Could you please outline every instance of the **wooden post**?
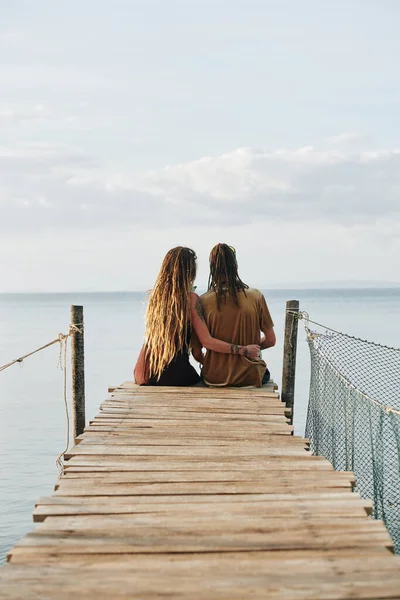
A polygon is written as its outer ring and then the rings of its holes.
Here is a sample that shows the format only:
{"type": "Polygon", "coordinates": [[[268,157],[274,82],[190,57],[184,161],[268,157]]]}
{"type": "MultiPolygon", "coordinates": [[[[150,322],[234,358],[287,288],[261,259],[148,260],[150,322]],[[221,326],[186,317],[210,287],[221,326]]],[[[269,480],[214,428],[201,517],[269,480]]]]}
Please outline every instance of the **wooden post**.
{"type": "Polygon", "coordinates": [[[84,361],[84,331],[83,306],[77,306],[71,305],[71,324],[77,328],[71,335],[72,386],[73,433],[74,438],[82,434],[85,427],[85,384],[84,361]]]}
{"type": "Polygon", "coordinates": [[[291,413],[290,420],[293,425],[294,400],[296,361],[297,341],[298,325],[298,319],[295,313],[299,313],[299,301],[295,300],[289,300],[286,304],[286,310],[283,357],[282,386],[281,390],[282,400],[286,406],[291,409],[291,413]]]}

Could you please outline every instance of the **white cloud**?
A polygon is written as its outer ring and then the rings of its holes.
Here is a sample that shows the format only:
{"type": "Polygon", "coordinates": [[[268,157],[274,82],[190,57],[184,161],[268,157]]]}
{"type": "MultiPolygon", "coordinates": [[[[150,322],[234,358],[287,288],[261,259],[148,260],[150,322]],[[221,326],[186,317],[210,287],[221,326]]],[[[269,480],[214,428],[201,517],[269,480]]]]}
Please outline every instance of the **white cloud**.
{"type": "Polygon", "coordinates": [[[3,227],[28,230],[40,224],[41,228],[57,226],[61,229],[76,228],[78,222],[83,227],[90,223],[93,228],[113,223],[125,226],[130,223],[162,228],[177,224],[184,225],[199,224],[207,227],[214,222],[223,222],[228,225],[289,220],[330,221],[346,225],[361,224],[391,215],[394,220],[400,219],[400,151],[396,149],[365,150],[360,152],[348,152],[310,147],[269,151],[241,148],[219,156],[202,158],[191,162],[168,166],[160,170],[144,171],[117,170],[92,158],[79,149],[42,143],[21,143],[0,148],[0,172],[3,188],[0,198],[3,208],[3,227]],[[42,211],[36,223],[31,211],[24,215],[23,206],[36,207],[38,198],[46,198],[52,209],[45,218],[42,211]]]}
{"type": "Polygon", "coordinates": [[[114,193],[130,191],[132,195],[139,192],[159,200],[160,205],[166,202],[182,209],[190,205],[198,208],[198,219],[206,219],[207,213],[230,222],[248,222],[253,219],[272,220],[283,218],[296,219],[300,218],[325,219],[340,222],[352,222],[355,218],[361,222],[377,216],[400,211],[397,192],[400,181],[400,152],[396,149],[357,152],[329,151],[312,147],[305,147],[294,150],[265,151],[248,148],[242,148],[220,156],[203,158],[189,163],[170,166],[160,171],[152,171],[145,173],[79,173],[77,178],[70,181],[71,185],[89,187],[97,182],[105,190],[114,193]]]}

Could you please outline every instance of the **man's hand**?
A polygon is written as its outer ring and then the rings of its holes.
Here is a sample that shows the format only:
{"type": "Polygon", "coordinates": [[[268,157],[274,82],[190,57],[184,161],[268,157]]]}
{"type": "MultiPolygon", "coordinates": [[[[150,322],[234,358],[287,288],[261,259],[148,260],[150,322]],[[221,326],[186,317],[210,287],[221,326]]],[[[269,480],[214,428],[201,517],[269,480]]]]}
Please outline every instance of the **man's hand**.
{"type": "Polygon", "coordinates": [[[260,346],[258,345],[247,345],[246,347],[245,345],[245,350],[242,355],[249,357],[247,358],[259,358],[260,354],[260,346]]]}

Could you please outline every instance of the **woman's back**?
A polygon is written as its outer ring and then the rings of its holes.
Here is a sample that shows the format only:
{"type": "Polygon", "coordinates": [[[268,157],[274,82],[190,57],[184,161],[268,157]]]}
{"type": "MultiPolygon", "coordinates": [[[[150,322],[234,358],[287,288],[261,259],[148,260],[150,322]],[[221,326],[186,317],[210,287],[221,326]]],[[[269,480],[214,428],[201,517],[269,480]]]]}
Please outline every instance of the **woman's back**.
{"type": "Polygon", "coordinates": [[[189,356],[189,352],[191,337],[191,327],[189,322],[186,328],[186,344],[184,348],[177,352],[172,360],[164,369],[159,379],[153,376],[143,385],[162,386],[190,386],[200,382],[201,379],[198,373],[190,363],[189,356]]]}

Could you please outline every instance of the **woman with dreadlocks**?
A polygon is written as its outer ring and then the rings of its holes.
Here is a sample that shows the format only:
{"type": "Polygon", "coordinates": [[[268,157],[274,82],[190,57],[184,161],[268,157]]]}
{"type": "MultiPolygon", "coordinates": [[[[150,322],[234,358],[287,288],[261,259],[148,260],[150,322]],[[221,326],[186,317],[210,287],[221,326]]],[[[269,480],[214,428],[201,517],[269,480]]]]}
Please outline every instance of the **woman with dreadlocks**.
{"type": "Polygon", "coordinates": [[[268,382],[270,375],[266,365],[260,354],[256,357],[247,356],[238,350],[244,345],[251,344],[260,345],[262,350],[275,345],[276,340],[271,317],[264,296],[259,290],[249,288],[239,276],[235,249],[227,244],[217,244],[210,253],[210,273],[207,293],[201,297],[203,314],[211,335],[218,338],[231,340],[232,354],[236,352],[241,356],[225,356],[212,351],[206,352],[202,374],[205,383],[215,386],[259,386],[268,382]],[[259,337],[262,331],[263,337],[259,337]]]}
{"type": "MultiPolygon", "coordinates": [[[[146,314],[146,328],[145,341],[134,370],[135,382],[141,385],[176,386],[189,386],[200,382],[200,377],[189,361],[189,352],[192,336],[195,333],[202,346],[217,353],[233,353],[245,356],[257,356],[261,348],[254,344],[233,347],[230,343],[211,337],[205,323],[199,298],[192,290],[196,275],[196,255],[192,249],[184,247],[175,247],[166,254],[154,286],[150,294],[146,314]]],[[[202,362],[201,350],[197,354],[197,358],[202,362]]]]}

